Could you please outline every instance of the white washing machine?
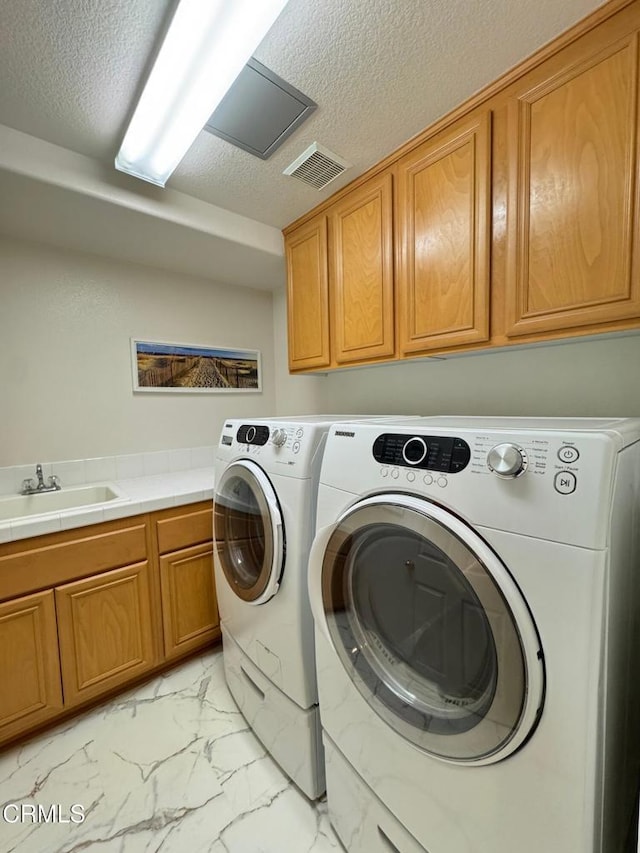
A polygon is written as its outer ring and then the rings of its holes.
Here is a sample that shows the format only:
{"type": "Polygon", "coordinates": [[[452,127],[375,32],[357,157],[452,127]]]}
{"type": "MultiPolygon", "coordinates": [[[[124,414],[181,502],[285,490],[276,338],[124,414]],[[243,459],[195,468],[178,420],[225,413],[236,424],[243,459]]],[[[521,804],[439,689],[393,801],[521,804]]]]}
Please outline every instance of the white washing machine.
{"type": "Polygon", "coordinates": [[[349,853],[541,853],[620,853],[630,849],[638,770],[638,623],[640,431],[639,420],[424,418],[393,425],[354,424],[329,431],[318,494],[317,532],[310,555],[310,598],[316,626],[317,668],[330,818],[349,853]]]}
{"type": "Polygon", "coordinates": [[[290,418],[229,420],[224,424],[217,452],[214,509],[214,559],[217,595],[222,628],[224,664],[228,686],[249,724],[274,758],[309,798],[316,798],[325,791],[324,766],[317,702],[312,618],[308,600],[307,561],[314,530],[318,478],[323,448],[330,425],[356,416],[315,416],[290,418]]]}

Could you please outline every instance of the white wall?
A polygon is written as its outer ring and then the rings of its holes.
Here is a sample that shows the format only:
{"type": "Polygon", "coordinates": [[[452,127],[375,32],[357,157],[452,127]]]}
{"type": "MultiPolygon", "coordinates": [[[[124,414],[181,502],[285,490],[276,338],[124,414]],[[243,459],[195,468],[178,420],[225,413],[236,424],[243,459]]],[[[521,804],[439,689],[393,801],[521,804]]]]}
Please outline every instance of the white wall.
{"type": "Polygon", "coordinates": [[[637,378],[640,361],[640,334],[630,337],[610,338],[465,356],[443,361],[414,362],[348,370],[330,374],[327,379],[327,405],[331,411],[345,411],[425,414],[577,416],[640,416],[640,383],[637,378]]]}
{"type": "MultiPolygon", "coordinates": [[[[39,460],[59,460],[216,444],[224,418],[234,415],[272,415],[275,411],[274,340],[271,292],[219,286],[210,281],[0,237],[0,466],[32,463],[39,460]],[[133,393],[130,350],[130,337],[166,341],[257,349],[262,351],[263,393],[207,394],[169,394],[133,393]]],[[[211,270],[215,274],[215,257],[211,258],[211,270]]]]}

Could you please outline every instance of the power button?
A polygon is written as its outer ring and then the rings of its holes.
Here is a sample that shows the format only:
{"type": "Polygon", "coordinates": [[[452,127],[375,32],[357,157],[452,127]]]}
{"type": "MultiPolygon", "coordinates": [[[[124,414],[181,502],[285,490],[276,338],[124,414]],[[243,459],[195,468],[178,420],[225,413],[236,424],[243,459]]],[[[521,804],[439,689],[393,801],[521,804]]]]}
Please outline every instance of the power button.
{"type": "Polygon", "coordinates": [[[578,450],[574,446],[565,445],[560,448],[557,455],[560,460],[566,464],[570,464],[578,460],[579,456],[578,450]]]}

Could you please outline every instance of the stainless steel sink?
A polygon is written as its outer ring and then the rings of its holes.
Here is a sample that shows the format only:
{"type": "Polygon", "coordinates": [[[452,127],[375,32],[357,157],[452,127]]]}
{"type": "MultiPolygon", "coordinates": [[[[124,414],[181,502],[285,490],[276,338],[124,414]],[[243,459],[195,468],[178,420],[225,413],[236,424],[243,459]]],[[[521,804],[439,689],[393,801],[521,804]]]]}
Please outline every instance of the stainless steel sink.
{"type": "Polygon", "coordinates": [[[20,495],[5,497],[0,497],[0,522],[56,513],[68,510],[126,502],[130,499],[122,495],[116,487],[111,484],[92,484],[92,485],[64,488],[58,491],[45,492],[40,494],[20,495]]]}

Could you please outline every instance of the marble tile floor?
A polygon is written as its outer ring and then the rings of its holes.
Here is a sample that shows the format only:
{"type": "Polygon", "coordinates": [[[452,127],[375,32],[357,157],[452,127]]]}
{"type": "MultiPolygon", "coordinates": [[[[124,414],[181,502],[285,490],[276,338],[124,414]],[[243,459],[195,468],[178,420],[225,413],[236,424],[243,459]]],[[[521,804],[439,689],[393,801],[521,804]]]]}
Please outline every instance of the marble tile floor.
{"type": "Polygon", "coordinates": [[[60,726],[0,754],[0,853],[209,853],[336,853],[343,850],[330,827],[325,803],[311,804],[280,770],[251,732],[225,686],[221,650],[213,650],[60,726]],[[42,805],[38,822],[24,804],[42,805]],[[77,823],[79,811],[84,811],[85,821],[77,823]]]}

